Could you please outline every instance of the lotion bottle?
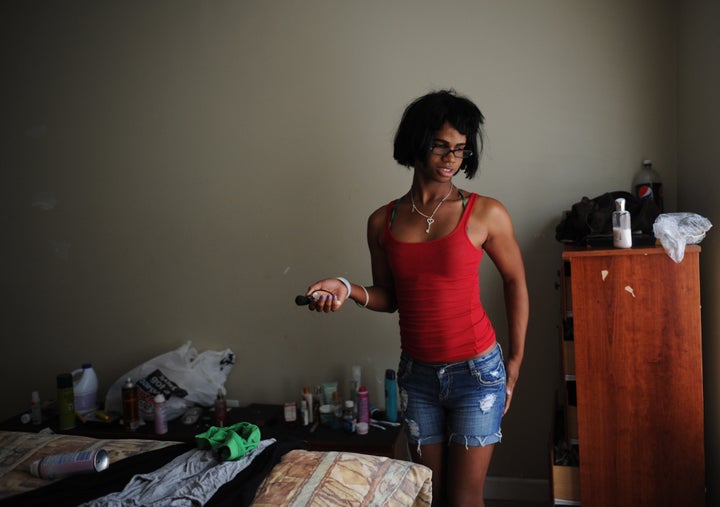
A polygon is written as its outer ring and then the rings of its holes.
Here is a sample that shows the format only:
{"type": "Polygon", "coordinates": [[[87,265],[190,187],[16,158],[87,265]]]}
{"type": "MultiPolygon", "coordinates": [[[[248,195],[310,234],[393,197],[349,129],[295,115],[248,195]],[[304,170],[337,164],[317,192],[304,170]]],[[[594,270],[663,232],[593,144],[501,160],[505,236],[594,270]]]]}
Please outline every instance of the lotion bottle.
{"type": "Polygon", "coordinates": [[[616,248],[630,248],[632,245],[631,222],[631,217],[629,212],[625,210],[625,198],[619,198],[615,200],[615,210],[612,215],[613,237],[613,243],[616,248]]]}
{"type": "Polygon", "coordinates": [[[166,405],[166,399],[162,393],[158,393],[154,398],[154,426],[156,434],[160,435],[168,433],[166,405]]]}
{"type": "Polygon", "coordinates": [[[315,412],[313,404],[313,396],[309,387],[304,387],[303,390],[302,397],[305,402],[307,406],[308,420],[308,424],[312,424],[314,421],[314,412],[315,412]]]}

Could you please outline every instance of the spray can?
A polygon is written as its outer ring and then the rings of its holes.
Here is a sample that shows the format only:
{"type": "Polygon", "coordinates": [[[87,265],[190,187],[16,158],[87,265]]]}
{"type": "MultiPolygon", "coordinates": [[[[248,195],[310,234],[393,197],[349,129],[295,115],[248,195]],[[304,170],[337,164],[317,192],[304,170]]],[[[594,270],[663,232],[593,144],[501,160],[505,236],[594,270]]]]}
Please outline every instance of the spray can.
{"type": "Polygon", "coordinates": [[[162,393],[158,393],[154,398],[154,426],[156,434],[161,435],[168,432],[166,409],[166,399],[162,393]]]}
{"type": "Polygon", "coordinates": [[[30,471],[32,475],[46,479],[55,479],[77,474],[95,472],[99,472],[108,468],[109,464],[109,457],[107,452],[102,449],[93,449],[79,452],[51,455],[35,461],[30,466],[30,471]]]}
{"type": "Polygon", "coordinates": [[[365,434],[368,432],[370,419],[369,404],[369,394],[367,389],[365,386],[361,386],[358,390],[358,414],[356,430],[358,434],[365,434]]]}
{"type": "Polygon", "coordinates": [[[59,418],[59,430],[65,430],[74,428],[76,423],[76,416],[74,404],[73,379],[71,373],[63,373],[58,375],[56,379],[57,385],[57,406],[59,418]]]}
{"type": "Polygon", "coordinates": [[[391,422],[397,422],[398,417],[397,394],[397,387],[396,374],[393,369],[387,369],[385,377],[385,403],[386,419],[391,422]]]}
{"type": "Polygon", "coordinates": [[[122,398],[123,420],[125,429],[129,431],[135,431],[139,426],[137,389],[131,378],[128,378],[122,388],[122,398]]]}
{"type": "Polygon", "coordinates": [[[350,393],[350,398],[354,403],[354,415],[357,420],[357,409],[358,405],[357,394],[358,390],[361,385],[361,365],[353,365],[351,368],[350,393]]]}

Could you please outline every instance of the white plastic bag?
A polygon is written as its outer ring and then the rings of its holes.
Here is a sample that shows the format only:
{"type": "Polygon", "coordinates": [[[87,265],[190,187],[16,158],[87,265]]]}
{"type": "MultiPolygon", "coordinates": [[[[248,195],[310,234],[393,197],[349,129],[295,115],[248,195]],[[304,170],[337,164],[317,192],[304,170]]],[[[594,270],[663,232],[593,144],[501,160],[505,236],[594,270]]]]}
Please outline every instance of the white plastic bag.
{"type": "MultiPolygon", "coordinates": [[[[192,405],[212,406],[220,389],[225,394],[224,384],[235,363],[235,355],[229,348],[222,351],[214,351],[210,350],[200,353],[188,342],[177,349],[157,356],[119,377],[107,392],[104,410],[122,413],[121,388],[129,377],[135,383],[147,378],[154,378],[158,370],[180,389],[168,394],[180,394],[170,396],[166,405],[168,421],[180,416],[192,405]],[[188,392],[183,397],[182,391],[188,392]]],[[[144,420],[153,420],[153,412],[146,407],[140,412],[144,420]]]]}
{"type": "Polygon", "coordinates": [[[692,213],[667,213],[658,215],[653,225],[653,231],[656,238],[659,239],[665,250],[672,259],[677,263],[681,262],[684,257],[684,253],[686,244],[697,244],[701,242],[712,225],[708,219],[699,215],[692,213]]]}

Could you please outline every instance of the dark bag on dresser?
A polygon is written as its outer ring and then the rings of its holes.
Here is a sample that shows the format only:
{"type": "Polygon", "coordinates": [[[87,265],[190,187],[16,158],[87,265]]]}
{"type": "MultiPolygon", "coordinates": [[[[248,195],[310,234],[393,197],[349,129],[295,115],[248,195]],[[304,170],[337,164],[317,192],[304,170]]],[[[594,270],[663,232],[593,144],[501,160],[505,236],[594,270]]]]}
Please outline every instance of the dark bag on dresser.
{"type": "Polygon", "coordinates": [[[625,209],[631,213],[631,226],[634,234],[639,232],[640,238],[653,243],[653,224],[660,212],[655,203],[652,199],[639,199],[628,192],[622,191],[610,191],[591,199],[584,197],[579,201],[572,205],[571,209],[563,212],[563,218],[556,227],[556,240],[563,243],[569,243],[583,245],[587,244],[612,242],[612,213],[615,209],[615,198],[625,198],[625,209]]]}

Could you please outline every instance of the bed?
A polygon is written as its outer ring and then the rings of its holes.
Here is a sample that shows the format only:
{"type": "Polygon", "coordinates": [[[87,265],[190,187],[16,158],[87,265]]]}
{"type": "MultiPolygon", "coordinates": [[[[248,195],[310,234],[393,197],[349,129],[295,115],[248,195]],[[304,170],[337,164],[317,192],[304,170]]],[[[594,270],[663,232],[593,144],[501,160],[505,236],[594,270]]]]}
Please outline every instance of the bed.
{"type": "Polygon", "coordinates": [[[398,459],[345,452],[306,450],[300,440],[263,439],[258,447],[244,455],[241,466],[220,460],[212,450],[201,449],[191,443],[142,439],[101,439],[69,435],[0,431],[0,507],[49,505],[56,506],[164,505],[249,506],[370,506],[429,506],[431,502],[431,472],[426,467],[398,459]],[[54,480],[42,479],[29,474],[30,463],[47,455],[81,451],[86,449],[105,449],[108,453],[111,465],[102,472],[78,475],[54,480]],[[201,470],[188,472],[191,463],[197,463],[201,470]],[[185,477],[168,470],[184,469],[185,477]]]}

